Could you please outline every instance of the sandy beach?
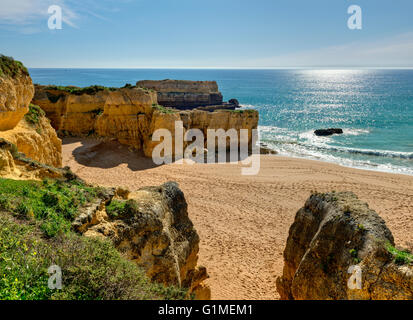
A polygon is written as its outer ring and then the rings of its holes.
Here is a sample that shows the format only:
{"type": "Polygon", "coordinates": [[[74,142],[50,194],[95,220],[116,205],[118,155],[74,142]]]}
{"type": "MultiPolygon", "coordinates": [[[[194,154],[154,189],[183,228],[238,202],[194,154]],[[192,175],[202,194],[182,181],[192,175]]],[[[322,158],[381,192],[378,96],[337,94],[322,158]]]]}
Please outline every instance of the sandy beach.
{"type": "Polygon", "coordinates": [[[388,226],[394,234],[397,245],[413,249],[413,176],[400,175],[353,169],[318,161],[295,159],[276,156],[261,156],[261,170],[258,176],[242,176],[240,164],[195,164],[154,166],[151,160],[143,157],[125,147],[112,142],[94,148],[95,140],[64,139],[63,144],[63,166],[70,166],[75,173],[88,182],[108,186],[119,186],[134,190],[145,186],[158,185],[170,180],[177,181],[184,192],[188,205],[189,214],[200,236],[200,264],[206,266],[210,276],[208,282],[211,288],[213,299],[278,299],[275,283],[276,277],[281,275],[283,266],[283,253],[289,229],[297,211],[303,204],[313,190],[321,192],[334,191],[352,191],[365,201],[384,218],[388,226]]]}

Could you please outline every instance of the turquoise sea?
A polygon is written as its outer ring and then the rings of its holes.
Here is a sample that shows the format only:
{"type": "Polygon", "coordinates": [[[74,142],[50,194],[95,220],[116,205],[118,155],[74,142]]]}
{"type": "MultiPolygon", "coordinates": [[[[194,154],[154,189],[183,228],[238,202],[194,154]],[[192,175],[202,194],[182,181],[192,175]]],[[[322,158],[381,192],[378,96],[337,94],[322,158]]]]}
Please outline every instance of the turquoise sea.
{"type": "Polygon", "coordinates": [[[29,69],[34,83],[45,84],[87,86],[96,84],[107,86],[122,86],[127,83],[133,84],[138,80],[153,79],[216,80],[226,100],[236,98],[247,108],[257,108],[260,113],[260,133],[261,141],[276,149],[282,155],[321,160],[337,163],[345,166],[413,175],[413,70],[222,70],[200,69],[29,69]],[[340,127],[344,129],[344,134],[330,137],[317,137],[312,133],[316,128],[340,127]]]}

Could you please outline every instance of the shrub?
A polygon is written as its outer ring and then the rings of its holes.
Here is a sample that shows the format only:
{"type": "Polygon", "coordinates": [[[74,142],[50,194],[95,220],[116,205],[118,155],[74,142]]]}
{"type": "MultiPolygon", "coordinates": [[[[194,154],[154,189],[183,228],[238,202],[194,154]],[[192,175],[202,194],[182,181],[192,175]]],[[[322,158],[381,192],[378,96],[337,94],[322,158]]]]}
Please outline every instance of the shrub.
{"type": "Polygon", "coordinates": [[[61,300],[93,299],[94,300],[119,299],[183,299],[187,292],[175,287],[165,287],[159,284],[151,283],[142,270],[134,263],[123,258],[110,242],[97,239],[91,239],[71,233],[63,234],[51,239],[44,239],[39,231],[37,224],[28,224],[15,221],[8,213],[0,213],[0,300],[44,300],[48,299],[61,300]],[[52,265],[58,265],[62,270],[62,290],[49,290],[47,269],[52,265]]]}
{"type": "Polygon", "coordinates": [[[39,106],[31,104],[29,106],[29,111],[25,116],[25,120],[30,124],[35,126],[39,124],[40,119],[45,116],[45,113],[39,106]]]}
{"type": "Polygon", "coordinates": [[[12,57],[8,57],[3,55],[0,55],[0,76],[15,77],[20,74],[26,75],[30,75],[26,67],[19,61],[14,60],[12,57]]]}

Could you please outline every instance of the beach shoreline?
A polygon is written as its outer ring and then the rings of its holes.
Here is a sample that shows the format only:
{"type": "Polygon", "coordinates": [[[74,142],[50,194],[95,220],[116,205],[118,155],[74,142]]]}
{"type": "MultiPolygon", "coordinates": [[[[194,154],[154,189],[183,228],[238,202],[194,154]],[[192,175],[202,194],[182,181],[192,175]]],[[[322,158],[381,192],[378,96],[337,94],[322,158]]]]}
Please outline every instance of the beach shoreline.
{"type": "Polygon", "coordinates": [[[200,257],[199,264],[206,266],[211,278],[206,282],[211,286],[212,299],[279,299],[275,284],[276,277],[282,275],[283,261],[283,253],[289,230],[298,209],[302,207],[312,191],[324,192],[339,191],[352,191],[363,201],[367,202],[385,221],[394,234],[396,244],[413,250],[413,176],[352,168],[321,161],[279,156],[261,156],[261,170],[257,176],[241,176],[241,164],[194,164],[154,166],[149,158],[144,158],[127,147],[116,143],[106,144],[96,148],[96,142],[91,139],[65,138],[63,142],[63,165],[71,167],[73,171],[87,182],[107,186],[117,186],[135,190],[145,186],[159,185],[168,181],[178,181],[188,203],[188,212],[200,236],[200,257]]]}

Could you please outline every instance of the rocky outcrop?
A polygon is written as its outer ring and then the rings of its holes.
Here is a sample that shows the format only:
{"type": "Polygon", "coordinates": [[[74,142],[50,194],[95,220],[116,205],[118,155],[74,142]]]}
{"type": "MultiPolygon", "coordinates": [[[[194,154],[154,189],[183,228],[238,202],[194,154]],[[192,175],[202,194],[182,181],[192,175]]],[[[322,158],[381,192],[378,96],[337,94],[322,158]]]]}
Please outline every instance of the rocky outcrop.
{"type": "Polygon", "coordinates": [[[139,87],[151,89],[157,92],[158,103],[165,107],[172,107],[178,109],[191,109],[202,106],[217,105],[222,105],[223,101],[223,95],[219,92],[217,83],[214,81],[197,81],[175,80],[168,80],[170,79],[158,81],[150,80],[138,81],[136,85],[139,87]]]}
{"type": "Polygon", "coordinates": [[[277,279],[277,289],[282,299],[301,300],[326,299],[413,299],[413,277],[412,256],[406,252],[395,250],[393,235],[379,215],[369,208],[367,204],[362,202],[352,193],[330,193],[326,194],[313,194],[307,201],[304,207],[298,211],[294,222],[290,229],[284,256],[284,268],[282,277],[277,279]],[[403,259],[397,258],[397,254],[403,257],[403,259]]]}
{"type": "Polygon", "coordinates": [[[343,130],[339,128],[331,128],[327,129],[319,129],[314,131],[314,134],[317,136],[330,136],[336,134],[343,134],[343,130]]]}
{"type": "Polygon", "coordinates": [[[196,299],[210,299],[210,289],[202,283],[208,276],[205,268],[197,266],[199,246],[199,237],[187,213],[187,204],[182,192],[175,183],[169,182],[160,187],[147,187],[131,193],[113,191],[106,193],[110,196],[106,199],[89,205],[73,224],[75,229],[87,236],[109,238],[126,257],[144,268],[148,276],[153,280],[166,285],[177,285],[189,289],[189,294],[194,294],[196,299]],[[117,203],[114,209],[105,209],[105,204],[109,204],[113,201],[117,203]],[[113,199],[114,194],[124,194],[127,198],[113,199]]]}
{"type": "MultiPolygon", "coordinates": [[[[23,153],[28,157],[34,160],[53,167],[61,167],[62,163],[61,156],[61,142],[41,109],[35,106],[29,106],[31,100],[34,94],[34,88],[30,77],[25,67],[19,62],[15,61],[11,58],[0,56],[0,137],[16,146],[18,151],[23,153]]],[[[9,156],[3,152],[4,157],[3,162],[9,162],[9,156]]]]}
{"type": "Polygon", "coordinates": [[[16,126],[28,111],[28,107],[34,93],[34,88],[30,77],[25,67],[20,62],[15,61],[11,58],[0,55],[0,131],[12,129],[16,126]]]}
{"type": "MultiPolygon", "coordinates": [[[[218,110],[214,112],[199,110],[185,110],[181,111],[163,107],[157,104],[157,95],[155,91],[131,86],[118,89],[102,89],[92,93],[87,92],[83,89],[78,89],[82,94],[72,93],[73,89],[54,87],[36,86],[36,92],[33,103],[41,106],[51,120],[52,125],[62,136],[69,135],[77,136],[94,134],[101,137],[116,139],[123,144],[131,146],[138,150],[143,150],[146,156],[150,157],[155,146],[161,142],[152,141],[152,134],[158,129],[168,129],[174,135],[176,121],[183,121],[184,131],[191,129],[200,129],[206,138],[207,129],[234,129],[238,131],[243,128],[249,130],[249,142],[252,142],[252,129],[256,129],[258,124],[258,112],[254,110],[218,110]]],[[[202,82],[197,90],[194,84],[190,82],[195,89],[190,88],[195,91],[214,90],[218,87],[208,82],[202,82]]],[[[189,90],[187,86],[180,90],[189,90]]]]}
{"type": "Polygon", "coordinates": [[[0,136],[10,142],[16,145],[19,152],[23,153],[27,157],[47,165],[58,168],[62,166],[62,157],[61,153],[62,143],[58,137],[55,130],[51,127],[50,122],[46,117],[43,111],[39,107],[31,105],[29,111],[17,125],[15,128],[7,131],[0,132],[0,136]]]}
{"type": "Polygon", "coordinates": [[[60,179],[65,178],[69,178],[72,174],[69,168],[65,168],[61,169],[50,166],[47,165],[26,157],[25,154],[19,152],[16,145],[0,137],[0,176],[4,178],[30,180],[41,180],[45,178],[60,179]]]}

